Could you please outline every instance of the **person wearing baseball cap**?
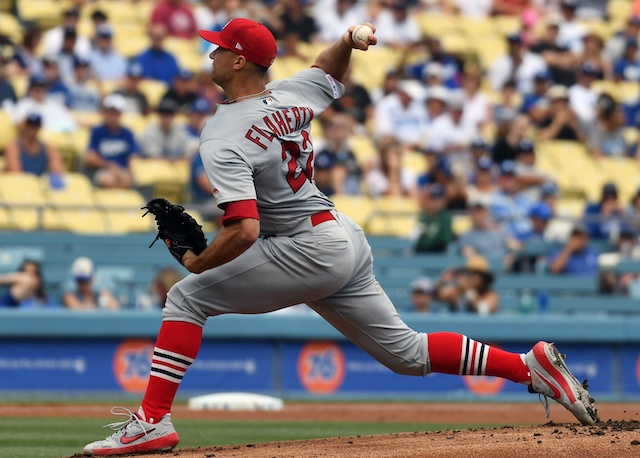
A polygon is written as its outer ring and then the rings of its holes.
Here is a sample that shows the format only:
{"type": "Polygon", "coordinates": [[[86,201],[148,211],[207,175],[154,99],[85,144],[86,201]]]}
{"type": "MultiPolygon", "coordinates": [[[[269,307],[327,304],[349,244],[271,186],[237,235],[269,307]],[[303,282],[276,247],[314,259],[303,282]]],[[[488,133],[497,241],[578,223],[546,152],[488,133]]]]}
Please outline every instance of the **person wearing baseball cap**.
{"type": "Polygon", "coordinates": [[[72,310],[93,310],[101,308],[111,310],[115,310],[119,309],[119,304],[116,298],[108,289],[97,287],[94,282],[95,276],[95,270],[93,261],[90,258],[82,256],[75,259],[72,264],[71,268],[71,272],[73,279],[73,283],[66,286],[62,302],[65,307],[72,310]]]}
{"type": "Polygon", "coordinates": [[[441,252],[445,252],[449,244],[455,240],[455,236],[452,225],[452,216],[450,212],[447,208],[447,203],[446,188],[438,183],[432,183],[422,189],[419,200],[421,211],[418,217],[420,230],[414,246],[414,252],[430,253],[441,252]]]}

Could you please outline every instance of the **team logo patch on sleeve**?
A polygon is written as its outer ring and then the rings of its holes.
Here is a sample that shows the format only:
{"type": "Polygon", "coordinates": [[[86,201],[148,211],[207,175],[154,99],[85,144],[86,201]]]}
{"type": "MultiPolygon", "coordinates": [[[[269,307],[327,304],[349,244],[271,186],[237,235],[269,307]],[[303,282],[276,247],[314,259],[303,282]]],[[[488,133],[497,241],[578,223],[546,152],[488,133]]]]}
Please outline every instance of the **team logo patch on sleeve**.
{"type": "Polygon", "coordinates": [[[325,76],[332,90],[334,99],[338,99],[340,96],[337,85],[335,81],[331,75],[327,74],[325,76]]]}

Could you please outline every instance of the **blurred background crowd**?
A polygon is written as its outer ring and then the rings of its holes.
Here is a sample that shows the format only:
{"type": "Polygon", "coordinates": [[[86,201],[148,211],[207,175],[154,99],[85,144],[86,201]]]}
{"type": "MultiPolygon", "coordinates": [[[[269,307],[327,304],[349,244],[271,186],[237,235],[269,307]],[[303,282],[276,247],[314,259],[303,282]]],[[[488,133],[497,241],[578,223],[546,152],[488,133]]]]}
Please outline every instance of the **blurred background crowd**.
{"type": "MultiPolygon", "coordinates": [[[[150,231],[152,222],[139,219],[139,206],[151,195],[182,202],[213,230],[218,216],[197,150],[201,128],[225,97],[210,79],[209,44],[198,38],[197,29],[219,30],[233,17],[248,17],[266,24],[278,40],[278,56],[267,77],[277,80],[307,67],[326,44],[339,38],[348,26],[368,21],[377,27],[378,46],[367,52],[354,51],[351,68],[344,79],[346,94],[313,122],[316,185],[343,211],[357,220],[372,237],[396,237],[409,241],[412,253],[459,257],[459,265],[430,278],[418,277],[409,289],[415,311],[428,311],[433,300],[451,309],[488,314],[500,310],[500,297],[491,286],[499,273],[565,275],[595,278],[599,293],[638,296],[636,273],[612,274],[620,261],[640,259],[640,154],[637,147],[640,131],[640,0],[209,0],[199,1],[177,0],[4,0],[0,2],[0,229],[65,231],[107,234],[150,231]]],[[[113,309],[117,301],[87,290],[94,303],[113,309]]],[[[68,307],[77,309],[82,293],[66,293],[61,300],[68,307]]]]}

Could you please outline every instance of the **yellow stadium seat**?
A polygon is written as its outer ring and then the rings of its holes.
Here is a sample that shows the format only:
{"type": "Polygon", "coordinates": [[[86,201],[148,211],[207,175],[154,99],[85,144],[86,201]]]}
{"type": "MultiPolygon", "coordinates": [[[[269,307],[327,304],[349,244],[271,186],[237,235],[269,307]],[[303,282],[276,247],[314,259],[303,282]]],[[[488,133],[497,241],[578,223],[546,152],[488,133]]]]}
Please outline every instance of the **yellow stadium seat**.
{"type": "Polygon", "coordinates": [[[39,226],[40,222],[39,212],[43,207],[45,203],[44,197],[39,185],[38,179],[35,175],[18,173],[5,173],[0,175],[0,201],[9,205],[9,219],[13,227],[22,230],[34,230],[39,226]]]}
{"type": "Polygon", "coordinates": [[[307,68],[310,66],[310,59],[302,59],[295,57],[291,57],[281,57],[277,58],[269,69],[269,75],[272,80],[278,80],[290,77],[291,75],[307,68]]]}
{"type": "Polygon", "coordinates": [[[145,202],[141,194],[134,190],[119,190],[97,189],[94,194],[95,200],[97,205],[105,208],[107,222],[110,233],[148,232],[154,228],[153,218],[142,218],[143,212],[141,209],[145,202]]]}
{"type": "Polygon", "coordinates": [[[601,171],[603,178],[603,182],[608,181],[615,182],[618,187],[620,200],[624,202],[628,202],[640,183],[640,172],[635,159],[627,158],[618,158],[604,157],[596,160],[596,165],[601,171]]]}
{"type": "Polygon", "coordinates": [[[88,209],[70,210],[49,210],[46,214],[44,220],[44,228],[48,230],[62,230],[85,234],[103,234],[108,233],[108,228],[104,212],[93,208],[88,209]]]}
{"type": "Polygon", "coordinates": [[[445,15],[429,13],[423,13],[415,16],[415,19],[421,31],[423,36],[440,36],[446,33],[455,31],[459,28],[457,23],[458,18],[456,17],[445,15]]]}
{"type": "Polygon", "coordinates": [[[107,209],[105,212],[105,216],[109,233],[121,233],[144,232],[149,232],[154,230],[155,226],[153,218],[148,216],[143,218],[142,216],[143,212],[139,210],[121,210],[107,209]]]}
{"type": "Polygon", "coordinates": [[[402,161],[403,167],[408,169],[417,174],[422,174],[426,172],[427,166],[427,162],[425,157],[422,153],[415,151],[409,151],[403,155],[402,161]]]}
{"type": "Polygon", "coordinates": [[[511,34],[517,33],[521,30],[522,26],[521,19],[517,16],[500,15],[494,17],[491,19],[492,29],[505,36],[511,34]]]}
{"type": "Polygon", "coordinates": [[[137,136],[141,136],[144,131],[149,123],[153,121],[156,117],[148,116],[146,117],[140,114],[136,113],[123,113],[121,116],[121,123],[126,126],[137,136]]]}
{"type": "Polygon", "coordinates": [[[2,30],[2,34],[8,36],[15,43],[20,43],[22,40],[22,28],[20,24],[14,15],[8,13],[0,12],[0,29],[2,30]]]}
{"type": "Polygon", "coordinates": [[[582,216],[584,212],[585,206],[585,202],[583,199],[569,198],[560,198],[556,203],[556,211],[559,215],[568,216],[574,218],[578,218],[582,216]]]}
{"type": "Polygon", "coordinates": [[[362,166],[366,166],[378,159],[379,155],[378,151],[371,137],[360,134],[355,134],[350,139],[352,150],[358,162],[362,166]]]}
{"type": "Polygon", "coordinates": [[[107,208],[113,208],[134,209],[139,210],[145,203],[143,196],[138,192],[134,190],[112,189],[96,189],[94,192],[94,198],[97,205],[107,208]]]}
{"type": "Polygon", "coordinates": [[[637,102],[640,97],[640,87],[637,81],[622,81],[617,84],[617,92],[616,97],[619,102],[626,103],[632,103],[637,102]]]}
{"type": "MultiPolygon", "coordinates": [[[[2,126],[0,129],[0,151],[3,152],[9,142],[14,139],[16,135],[16,131],[11,118],[9,114],[2,110],[0,110],[0,126],[2,126]]],[[[1,172],[4,169],[0,169],[1,172]]]]}
{"type": "Polygon", "coordinates": [[[330,196],[336,209],[352,218],[355,222],[364,227],[373,211],[373,205],[371,199],[366,196],[334,195],[330,196]]]}
{"type": "Polygon", "coordinates": [[[417,200],[409,197],[400,197],[382,196],[373,200],[373,206],[375,211],[383,213],[402,214],[416,214],[419,210],[419,206],[417,200]]]}
{"type": "Polygon", "coordinates": [[[9,212],[6,208],[0,207],[0,230],[12,229],[14,227],[13,226],[9,217],[9,212]]]}
{"type": "Polygon", "coordinates": [[[461,33],[466,35],[471,40],[481,39],[488,36],[495,36],[495,38],[500,38],[498,32],[495,28],[491,20],[487,19],[476,19],[464,16],[459,16],[456,20],[458,26],[456,30],[461,33]]]}
{"type": "Polygon", "coordinates": [[[632,145],[637,143],[640,139],[640,135],[638,131],[638,129],[631,127],[626,127],[628,128],[624,128],[624,137],[628,145],[632,145]]]}
{"type": "Polygon", "coordinates": [[[466,215],[455,215],[452,220],[452,228],[455,235],[459,236],[471,230],[472,226],[472,222],[470,216],[466,215]]]}
{"type": "Polygon", "coordinates": [[[374,215],[364,228],[367,234],[374,236],[390,236],[402,238],[408,238],[416,228],[417,224],[417,220],[415,216],[397,216],[393,217],[388,215],[374,215]]]}
{"type": "Polygon", "coordinates": [[[468,37],[458,32],[451,32],[443,35],[440,38],[443,49],[450,53],[462,55],[472,54],[475,50],[473,43],[468,39],[468,37]]]}
{"type": "Polygon", "coordinates": [[[126,32],[121,30],[117,30],[114,32],[113,41],[114,48],[120,53],[127,58],[132,58],[149,48],[150,44],[149,38],[143,30],[133,29],[126,29],[126,32]]]}
{"type": "Polygon", "coordinates": [[[46,30],[59,24],[61,20],[62,12],[65,6],[62,2],[55,0],[18,0],[18,9],[20,13],[20,16],[23,21],[30,21],[37,22],[40,29],[42,30],[46,30]]]}
{"type": "Polygon", "coordinates": [[[162,81],[146,79],[140,82],[139,89],[146,97],[150,107],[155,108],[158,104],[168,89],[168,85],[162,81]]]}
{"type": "Polygon", "coordinates": [[[633,6],[632,1],[628,0],[609,0],[607,7],[607,11],[612,20],[621,22],[627,20],[631,15],[633,6]]]}
{"type": "Polygon", "coordinates": [[[354,52],[351,59],[352,77],[354,81],[362,85],[369,91],[381,86],[384,80],[386,73],[389,68],[395,68],[399,64],[402,54],[389,48],[378,48],[374,47],[366,52],[354,52]]]}
{"type": "Polygon", "coordinates": [[[83,206],[92,207],[94,204],[92,184],[86,176],[80,173],[69,173],[62,176],[62,180],[64,187],[60,189],[51,188],[49,176],[45,175],[39,179],[46,198],[47,203],[58,207],[73,206],[83,206]]]}
{"type": "Polygon", "coordinates": [[[322,124],[322,123],[319,118],[314,118],[311,122],[311,135],[314,142],[319,140],[323,138],[324,136],[324,130],[322,124]]]}
{"type": "Polygon", "coordinates": [[[14,89],[16,95],[19,99],[24,97],[27,92],[29,84],[29,77],[26,75],[22,76],[12,76],[9,80],[14,89]]]}
{"type": "Polygon", "coordinates": [[[475,52],[477,55],[483,69],[489,68],[494,61],[506,54],[507,48],[506,39],[492,35],[477,39],[469,44],[475,47],[475,52]]]}

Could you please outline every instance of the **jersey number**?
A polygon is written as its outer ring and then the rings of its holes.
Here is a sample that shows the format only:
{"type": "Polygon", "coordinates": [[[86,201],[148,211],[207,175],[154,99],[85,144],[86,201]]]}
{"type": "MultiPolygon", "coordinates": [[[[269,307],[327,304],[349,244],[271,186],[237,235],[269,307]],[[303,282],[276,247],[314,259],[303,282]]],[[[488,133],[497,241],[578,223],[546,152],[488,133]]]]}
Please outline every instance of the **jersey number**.
{"type": "MultiPolygon", "coordinates": [[[[301,154],[300,146],[296,143],[291,141],[284,141],[282,144],[282,160],[285,161],[289,155],[290,157],[287,166],[286,180],[294,193],[298,192],[305,182],[307,180],[311,181],[313,177],[313,169],[312,165],[314,154],[313,149],[310,153],[304,169],[298,164],[298,160],[301,154]]],[[[310,142],[307,135],[304,141],[304,143],[310,142]]]]}

